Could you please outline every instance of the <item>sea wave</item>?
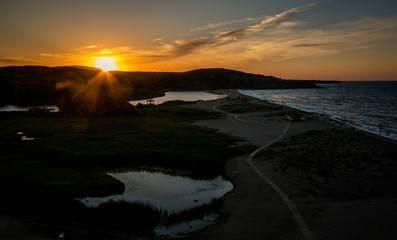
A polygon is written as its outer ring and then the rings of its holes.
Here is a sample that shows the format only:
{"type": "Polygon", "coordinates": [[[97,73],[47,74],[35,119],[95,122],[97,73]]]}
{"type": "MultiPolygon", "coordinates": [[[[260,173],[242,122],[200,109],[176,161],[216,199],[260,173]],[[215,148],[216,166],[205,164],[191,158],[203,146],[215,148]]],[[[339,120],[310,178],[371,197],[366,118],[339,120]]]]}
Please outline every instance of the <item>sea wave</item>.
{"type": "MultiPolygon", "coordinates": [[[[384,98],[380,96],[376,96],[376,89],[372,85],[364,84],[364,86],[357,84],[352,86],[348,84],[339,84],[339,86],[332,86],[328,89],[324,88],[319,90],[314,89],[280,90],[237,90],[241,93],[261,100],[265,100],[272,103],[289,107],[310,113],[315,117],[341,127],[346,128],[351,128],[367,132],[391,139],[397,140],[397,111],[392,101],[397,101],[397,96],[385,94],[384,98]],[[384,106],[386,110],[381,111],[379,105],[384,106]],[[350,90],[355,87],[358,88],[354,91],[350,90]],[[371,94],[366,93],[371,89],[371,94]]],[[[397,87],[397,83],[393,86],[397,87]]]]}

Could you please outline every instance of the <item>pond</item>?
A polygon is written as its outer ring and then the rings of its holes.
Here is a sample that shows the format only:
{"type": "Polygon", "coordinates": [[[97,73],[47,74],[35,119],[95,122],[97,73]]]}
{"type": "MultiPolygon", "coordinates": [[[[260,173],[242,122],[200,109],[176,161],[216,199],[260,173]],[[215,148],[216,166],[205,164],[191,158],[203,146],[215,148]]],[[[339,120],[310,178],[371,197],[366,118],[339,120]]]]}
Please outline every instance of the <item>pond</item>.
{"type": "MultiPolygon", "coordinates": [[[[186,101],[196,101],[201,100],[205,101],[209,100],[213,100],[226,97],[226,95],[224,94],[211,93],[204,91],[169,91],[165,93],[165,96],[154,98],[154,104],[161,104],[167,101],[179,100],[186,101]]],[[[146,100],[133,101],[129,101],[129,103],[133,105],[137,105],[138,103],[145,104],[146,104],[148,99],[144,99],[146,100]]]]}
{"type": "Polygon", "coordinates": [[[48,110],[50,112],[59,112],[59,110],[57,106],[22,106],[10,105],[6,105],[4,106],[0,106],[0,112],[10,112],[19,111],[17,112],[24,111],[28,111],[33,108],[44,109],[48,110]]]}
{"type": "MultiPolygon", "coordinates": [[[[123,200],[131,202],[142,202],[170,212],[177,212],[197,206],[209,203],[214,199],[220,198],[225,194],[233,189],[232,183],[224,179],[220,176],[210,180],[201,180],[193,179],[188,177],[171,175],[161,172],[157,172],[141,170],[135,171],[107,173],[125,184],[125,190],[123,194],[115,195],[106,197],[96,198],[89,197],[79,200],[87,206],[92,207],[96,207],[105,202],[112,200],[123,200]]],[[[210,214],[202,218],[167,226],[160,224],[154,230],[157,236],[161,236],[173,238],[182,236],[186,233],[198,230],[206,226],[213,224],[217,218],[217,214],[210,214]]]]}
{"type": "Polygon", "coordinates": [[[171,212],[175,212],[209,203],[215,198],[220,198],[226,193],[233,189],[232,183],[224,179],[220,176],[210,180],[199,180],[181,176],[174,176],[161,172],[154,172],[142,170],[138,171],[134,171],[111,173],[107,174],[121,181],[125,186],[125,190],[123,194],[97,198],[91,197],[80,199],[86,206],[95,207],[110,200],[123,200],[131,202],[142,202],[171,212]]]}

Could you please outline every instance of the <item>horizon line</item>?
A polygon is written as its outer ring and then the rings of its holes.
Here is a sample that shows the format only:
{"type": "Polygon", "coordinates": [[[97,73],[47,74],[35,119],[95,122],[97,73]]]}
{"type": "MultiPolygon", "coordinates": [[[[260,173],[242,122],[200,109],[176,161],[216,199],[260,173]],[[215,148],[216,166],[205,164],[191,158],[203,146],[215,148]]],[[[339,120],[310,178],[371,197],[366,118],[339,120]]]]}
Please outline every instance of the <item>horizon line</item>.
{"type": "MultiPolygon", "coordinates": [[[[183,73],[192,71],[197,70],[221,69],[242,72],[248,74],[260,75],[265,76],[272,76],[284,80],[289,81],[287,80],[302,81],[325,81],[352,82],[397,82],[397,79],[380,79],[376,80],[372,79],[359,79],[351,80],[329,79],[304,79],[284,78],[278,77],[271,75],[266,75],[258,73],[244,72],[246,71],[232,69],[228,68],[216,67],[210,68],[212,67],[208,67],[204,68],[198,68],[190,70],[182,71],[142,71],[144,70],[139,71],[135,70],[136,71],[126,70],[111,70],[107,72],[127,72],[125,73],[132,72],[146,72],[151,73],[149,72],[162,73],[183,73]]],[[[102,70],[102,69],[95,67],[91,66],[79,65],[65,65],[53,66],[37,65],[31,64],[27,64],[25,65],[14,65],[0,66],[0,68],[13,67],[40,67],[55,68],[60,67],[85,68],[95,70],[102,70]]]]}

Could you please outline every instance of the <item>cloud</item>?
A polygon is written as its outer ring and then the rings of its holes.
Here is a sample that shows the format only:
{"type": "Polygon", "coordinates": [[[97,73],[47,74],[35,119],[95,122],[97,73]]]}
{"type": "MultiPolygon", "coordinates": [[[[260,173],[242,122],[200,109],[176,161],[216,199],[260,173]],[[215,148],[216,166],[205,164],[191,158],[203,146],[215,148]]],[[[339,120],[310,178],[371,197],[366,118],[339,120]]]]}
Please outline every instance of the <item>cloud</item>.
{"type": "Polygon", "coordinates": [[[304,44],[298,44],[291,47],[314,47],[328,45],[324,43],[306,43],[304,44]]]}
{"type": "Polygon", "coordinates": [[[383,47],[383,45],[379,45],[377,41],[397,38],[397,18],[365,18],[358,20],[323,26],[321,29],[307,27],[296,29],[292,27],[288,28],[277,28],[284,23],[284,21],[277,23],[275,28],[269,28],[265,31],[261,31],[254,34],[246,33],[245,29],[238,29],[224,33],[220,33],[214,37],[210,37],[176,41],[172,46],[168,46],[167,50],[160,48],[158,49],[163,55],[156,55],[156,58],[148,56],[145,62],[141,62],[145,67],[155,69],[160,65],[154,62],[165,60],[160,64],[163,69],[175,69],[175,66],[185,66],[177,69],[185,69],[208,67],[227,67],[241,69],[247,66],[253,66],[259,63],[263,66],[293,59],[328,56],[340,54],[350,54],[349,51],[363,51],[374,46],[383,47]],[[219,38],[218,35],[224,35],[228,33],[227,37],[219,38]],[[238,41],[232,39],[238,35],[238,41]]]}
{"type": "Polygon", "coordinates": [[[23,58],[17,57],[2,57],[4,58],[0,58],[0,64],[3,65],[22,65],[33,64],[37,63],[37,61],[30,59],[23,58]]]}
{"type": "Polygon", "coordinates": [[[234,20],[230,21],[217,23],[213,24],[214,23],[208,23],[208,25],[206,26],[196,28],[191,30],[191,32],[201,31],[205,30],[212,29],[220,27],[223,27],[229,25],[241,23],[251,22],[255,22],[263,19],[263,17],[258,17],[256,18],[246,18],[238,20],[234,20]]]}
{"type": "Polygon", "coordinates": [[[25,62],[23,61],[9,58],[0,58],[0,63],[5,64],[19,64],[25,62]]]}
{"type": "Polygon", "coordinates": [[[75,49],[75,51],[88,50],[98,48],[102,47],[101,46],[93,45],[90,45],[81,47],[75,49]]]}
{"type": "Polygon", "coordinates": [[[173,47],[172,54],[170,57],[174,56],[175,57],[183,56],[189,54],[194,51],[194,50],[203,46],[214,44],[218,42],[219,41],[215,38],[207,37],[201,37],[203,38],[199,38],[183,41],[177,41],[175,46],[173,47]]]}
{"type": "MultiPolygon", "coordinates": [[[[346,22],[325,26],[321,30],[317,29],[301,29],[297,30],[291,29],[287,31],[278,31],[278,29],[272,29],[263,34],[256,39],[251,38],[233,45],[237,48],[239,44],[242,49],[247,49],[254,53],[261,58],[263,62],[273,62],[302,57],[335,55],[353,50],[363,50],[374,46],[383,47],[376,42],[380,41],[397,38],[397,18],[369,18],[367,17],[356,21],[346,22]],[[261,38],[266,38],[266,41],[261,40],[261,38]]],[[[246,57],[247,62],[253,57],[246,57]]]]}
{"type": "Polygon", "coordinates": [[[299,26],[304,24],[306,23],[301,21],[297,21],[293,22],[291,21],[289,22],[283,22],[278,25],[277,28],[287,28],[299,26]]]}
{"type": "Polygon", "coordinates": [[[44,53],[40,53],[41,58],[42,57],[49,58],[64,58],[67,56],[65,55],[60,54],[44,53]]]}
{"type": "Polygon", "coordinates": [[[335,55],[349,53],[356,53],[376,46],[373,51],[384,48],[385,40],[397,40],[397,17],[390,17],[382,18],[370,17],[328,25],[324,25],[319,28],[310,26],[310,22],[292,21],[292,16],[316,7],[315,3],[288,10],[273,16],[262,18],[253,22],[236,20],[236,25],[243,23],[251,23],[244,27],[239,27],[222,32],[218,31],[212,35],[188,39],[181,39],[166,43],[164,39],[155,39],[146,47],[120,46],[122,47],[101,46],[93,48],[84,47],[75,49],[68,53],[59,54],[55,53],[45,53],[40,56],[49,64],[63,61],[65,65],[70,64],[90,64],[93,58],[100,56],[114,56],[122,62],[123,70],[164,71],[181,71],[194,68],[213,67],[224,67],[242,69],[247,66],[265,66],[271,63],[276,63],[280,65],[282,61],[293,59],[335,55]]]}
{"type": "Polygon", "coordinates": [[[308,10],[316,6],[316,5],[317,4],[313,3],[312,4],[308,4],[300,7],[293,8],[284,12],[283,12],[272,17],[270,17],[264,20],[259,24],[247,27],[244,32],[249,33],[257,32],[261,31],[265,28],[277,25],[277,24],[286,19],[294,15],[308,10]]]}
{"type": "Polygon", "coordinates": [[[394,38],[397,36],[397,21],[396,17],[392,18],[384,18],[366,17],[359,20],[348,22],[343,22],[326,27],[321,30],[307,30],[302,33],[293,33],[299,37],[296,40],[297,44],[293,47],[323,46],[343,48],[348,47],[354,47],[371,46],[367,43],[394,38]]]}
{"type": "MultiPolygon", "coordinates": [[[[224,32],[219,33],[212,37],[202,37],[186,40],[181,40],[175,41],[174,45],[168,46],[170,49],[168,55],[163,56],[168,59],[173,58],[177,58],[183,56],[188,55],[194,52],[194,51],[203,47],[217,47],[221,45],[228,44],[232,42],[237,40],[237,38],[249,35],[255,33],[259,32],[269,27],[276,26],[281,23],[285,20],[294,15],[312,8],[317,5],[313,3],[298,7],[290,9],[274,16],[268,17],[260,22],[259,24],[250,25],[246,27],[224,32]]],[[[252,21],[253,19],[250,18],[245,20],[239,20],[221,23],[214,26],[221,26],[236,23],[252,21]]],[[[159,60],[158,56],[155,57],[159,60]]]]}
{"type": "MultiPolygon", "coordinates": [[[[236,42],[241,41],[253,34],[261,32],[267,28],[277,26],[284,28],[288,26],[292,27],[301,24],[300,22],[283,22],[287,19],[294,15],[310,9],[316,4],[309,4],[299,7],[290,9],[274,16],[241,19],[213,24],[210,24],[204,28],[193,29],[193,31],[222,27],[236,24],[251,23],[250,25],[232,30],[221,32],[218,31],[211,36],[205,36],[189,39],[177,40],[172,43],[164,43],[162,38],[153,39],[152,42],[160,45],[156,47],[136,49],[131,47],[109,47],[98,45],[89,45],[74,49],[72,52],[66,54],[52,53],[41,53],[41,57],[48,61],[52,61],[52,58],[57,58],[65,63],[83,61],[88,62],[94,57],[101,56],[114,55],[121,56],[121,58],[133,64],[151,64],[162,61],[169,61],[193,54],[207,53],[224,49],[228,45],[233,46],[239,49],[236,42]]],[[[248,49],[243,49],[242,52],[259,61],[262,59],[255,51],[245,51],[248,49]]]]}
{"type": "Polygon", "coordinates": [[[253,52],[249,50],[246,50],[246,52],[250,54],[260,62],[263,60],[258,56],[258,55],[253,52]]]}

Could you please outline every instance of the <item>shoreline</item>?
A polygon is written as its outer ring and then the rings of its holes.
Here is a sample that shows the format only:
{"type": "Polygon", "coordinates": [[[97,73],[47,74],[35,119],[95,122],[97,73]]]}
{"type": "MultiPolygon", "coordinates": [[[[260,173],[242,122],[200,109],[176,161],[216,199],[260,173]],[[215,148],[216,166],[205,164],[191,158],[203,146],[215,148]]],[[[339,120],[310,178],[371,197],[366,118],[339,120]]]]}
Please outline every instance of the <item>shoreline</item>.
{"type": "MultiPolygon", "coordinates": [[[[361,239],[369,234],[376,234],[371,239],[393,239],[397,234],[391,224],[397,224],[397,196],[378,196],[356,199],[336,199],[308,194],[302,195],[301,191],[307,184],[299,175],[275,171],[274,166],[269,165],[264,158],[260,156],[253,159],[253,164],[263,173],[279,186],[295,204],[312,231],[314,236],[319,239],[345,239],[347,235],[352,239],[361,239]]],[[[219,222],[198,232],[189,234],[189,238],[201,239],[307,239],[302,234],[288,209],[274,192],[252,169],[246,161],[247,156],[242,156],[229,160],[225,167],[226,176],[231,180],[235,188],[223,197],[225,205],[219,212],[221,217],[219,222]]],[[[260,147],[270,143],[279,136],[288,120],[283,116],[271,116],[265,111],[258,113],[247,112],[226,115],[225,119],[198,121],[198,125],[212,128],[224,133],[242,138],[242,140],[260,147]]],[[[232,105],[231,109],[253,104],[277,107],[284,110],[298,111],[307,114],[307,112],[272,103],[249,96],[246,101],[237,100],[239,93],[235,90],[223,90],[228,94],[228,98],[220,100],[196,103],[194,107],[214,111],[216,106],[232,105]]],[[[311,118],[304,121],[292,121],[284,139],[309,130],[341,129],[342,128],[319,119],[311,118]]],[[[387,138],[369,133],[357,131],[362,134],[384,140],[395,144],[396,142],[387,138]]]]}
{"type": "Polygon", "coordinates": [[[368,129],[364,126],[364,127],[359,126],[359,124],[354,123],[347,119],[341,118],[337,116],[328,115],[320,112],[316,110],[312,110],[301,107],[275,102],[269,99],[261,99],[251,95],[244,93],[240,92],[240,89],[236,89],[238,93],[246,96],[249,97],[274,104],[286,107],[309,114],[320,120],[322,120],[330,123],[339,127],[341,127],[347,129],[353,129],[370,134],[377,136],[397,142],[397,139],[395,139],[386,135],[383,135],[379,132],[368,129]]]}
{"type": "MultiPolygon", "coordinates": [[[[186,238],[201,239],[303,239],[301,231],[288,208],[274,191],[253,169],[253,165],[280,187],[294,203],[314,235],[320,239],[342,239],[353,231],[357,221],[368,221],[362,229],[374,229],[375,225],[379,231],[380,224],[387,225],[384,219],[397,226],[397,193],[394,198],[381,196],[357,200],[324,198],[310,194],[301,195],[301,190],[310,185],[303,181],[302,174],[295,174],[291,171],[283,172],[274,169],[274,165],[260,154],[251,161],[247,161],[248,155],[237,156],[227,161],[220,171],[234,184],[234,189],[222,197],[225,206],[218,211],[220,217],[216,224],[207,227],[197,232],[187,234],[186,238]],[[340,228],[346,225],[351,227],[348,231],[340,228]],[[371,216],[377,213],[388,216],[387,218],[380,216],[371,216]],[[346,224],[339,224],[346,220],[342,218],[348,218],[346,224]],[[336,232],[333,238],[328,237],[336,232]]],[[[340,128],[324,121],[313,118],[308,118],[303,121],[290,121],[285,118],[285,114],[296,109],[271,103],[255,98],[249,97],[245,100],[238,98],[240,94],[235,90],[221,90],[228,94],[228,98],[205,101],[200,101],[183,107],[205,110],[204,115],[210,112],[222,112],[226,114],[224,118],[200,118],[205,120],[193,120],[189,123],[213,129],[240,139],[235,145],[251,145],[249,149],[255,145],[257,149],[266,148],[286,133],[282,140],[310,130],[331,130],[340,128]]],[[[216,143],[219,139],[207,138],[200,139],[199,143],[206,142],[210,148],[217,149],[216,143]]],[[[385,227],[384,232],[393,237],[397,237],[391,228],[385,227]]],[[[181,159],[185,159],[190,151],[188,147],[186,152],[181,159]]],[[[380,233],[381,239],[388,239],[384,233],[380,233]]],[[[221,155],[226,156],[227,146],[221,148],[226,150],[221,155]]],[[[147,236],[151,239],[158,239],[153,236],[147,236]]],[[[177,119],[172,118],[172,124],[177,119]]],[[[211,169],[205,168],[206,173],[211,169]]],[[[164,124],[159,122],[158,126],[164,124]]],[[[364,231],[360,229],[359,234],[364,231]]],[[[201,158],[200,163],[205,159],[201,158]]],[[[190,130],[187,134],[191,134],[190,130]]]]}

